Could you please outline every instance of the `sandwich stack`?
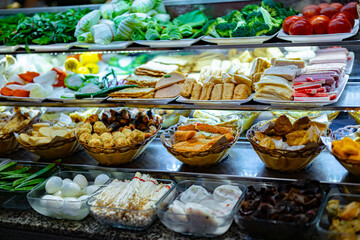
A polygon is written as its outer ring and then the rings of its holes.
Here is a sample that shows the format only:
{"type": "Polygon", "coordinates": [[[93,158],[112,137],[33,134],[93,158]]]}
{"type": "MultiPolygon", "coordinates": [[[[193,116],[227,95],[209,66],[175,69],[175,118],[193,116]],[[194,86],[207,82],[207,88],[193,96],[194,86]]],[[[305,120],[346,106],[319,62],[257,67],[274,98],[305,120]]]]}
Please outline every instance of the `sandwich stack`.
{"type": "Polygon", "coordinates": [[[295,78],[302,70],[305,66],[305,62],[300,60],[292,60],[276,59],[272,59],[272,63],[270,68],[265,69],[259,81],[255,84],[255,88],[256,92],[254,98],[261,100],[282,100],[287,101],[292,100],[294,91],[293,88],[293,81],[295,78]]]}
{"type": "Polygon", "coordinates": [[[218,61],[216,60],[212,62],[211,66],[207,66],[202,68],[200,73],[200,77],[198,81],[194,78],[188,77],[182,87],[181,94],[184,98],[190,98],[190,100],[237,100],[246,99],[252,94],[252,80],[243,74],[240,61],[237,58],[232,61],[218,61]]]}
{"type": "Polygon", "coordinates": [[[316,52],[316,56],[309,60],[309,65],[305,69],[304,74],[303,74],[294,79],[294,101],[330,101],[336,99],[339,93],[338,89],[344,79],[346,66],[348,58],[348,51],[344,48],[330,48],[326,49],[321,49],[316,52]]]}

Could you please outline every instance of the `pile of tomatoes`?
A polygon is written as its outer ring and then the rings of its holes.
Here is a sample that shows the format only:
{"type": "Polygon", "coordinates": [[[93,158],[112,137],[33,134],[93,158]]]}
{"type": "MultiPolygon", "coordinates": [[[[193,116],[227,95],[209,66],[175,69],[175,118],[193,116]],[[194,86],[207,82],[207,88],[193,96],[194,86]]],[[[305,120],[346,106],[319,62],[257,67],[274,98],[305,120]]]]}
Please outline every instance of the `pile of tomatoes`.
{"type": "Polygon", "coordinates": [[[357,2],[351,2],[343,6],[341,3],[334,3],[328,4],[326,3],[322,3],[318,5],[309,5],[304,8],[302,12],[302,16],[291,16],[286,18],[283,23],[283,28],[284,32],[293,35],[300,35],[323,34],[346,33],[351,32],[351,30],[354,25],[355,21],[358,17],[357,8],[357,2]]]}

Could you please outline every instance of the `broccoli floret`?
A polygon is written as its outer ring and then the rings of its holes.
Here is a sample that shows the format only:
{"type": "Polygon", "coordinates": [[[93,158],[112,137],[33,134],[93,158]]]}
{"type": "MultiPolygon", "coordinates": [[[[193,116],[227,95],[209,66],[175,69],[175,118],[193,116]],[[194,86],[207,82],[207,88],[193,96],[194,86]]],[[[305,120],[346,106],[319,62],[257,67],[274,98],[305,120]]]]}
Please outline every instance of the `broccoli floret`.
{"type": "Polygon", "coordinates": [[[216,25],[216,30],[218,34],[222,37],[230,37],[231,31],[237,28],[237,23],[235,22],[230,23],[224,22],[225,23],[220,23],[216,25]]]}
{"type": "Polygon", "coordinates": [[[270,29],[270,27],[264,23],[259,21],[258,22],[254,22],[250,27],[254,30],[254,35],[257,36],[264,35],[268,34],[268,33],[270,29]]]}
{"type": "Polygon", "coordinates": [[[253,12],[248,15],[246,19],[246,21],[247,23],[259,21],[264,22],[263,16],[260,10],[260,9],[259,7],[259,11],[253,12]]]}
{"type": "Polygon", "coordinates": [[[258,11],[260,7],[258,5],[254,4],[248,4],[250,5],[246,5],[241,11],[245,16],[249,15],[250,13],[258,11]]]}
{"type": "Polygon", "coordinates": [[[237,28],[232,31],[231,32],[230,36],[233,37],[245,37],[254,35],[253,32],[253,31],[250,27],[245,24],[241,24],[243,25],[237,26],[237,28]]]}
{"type": "Polygon", "coordinates": [[[211,20],[207,22],[204,26],[202,30],[203,35],[209,35],[217,38],[221,38],[221,36],[217,33],[216,29],[216,25],[223,22],[227,22],[225,20],[221,18],[217,18],[216,20],[211,20]]]}
{"type": "Polygon", "coordinates": [[[262,7],[261,6],[260,11],[262,14],[264,21],[264,22],[270,29],[268,33],[270,35],[275,33],[281,28],[283,20],[281,17],[277,17],[273,18],[267,10],[262,7]]]}
{"type": "Polygon", "coordinates": [[[233,10],[232,12],[224,16],[223,17],[224,20],[230,23],[232,22],[236,22],[243,21],[245,20],[243,15],[240,11],[236,10],[233,10]]]}
{"type": "Polygon", "coordinates": [[[299,13],[298,11],[293,9],[289,7],[290,8],[285,8],[286,13],[286,17],[296,15],[299,13]]]}
{"type": "Polygon", "coordinates": [[[284,9],[282,7],[272,0],[264,0],[261,2],[261,6],[269,12],[272,17],[279,16],[277,17],[285,17],[286,19],[286,10],[284,13],[284,9]]]}

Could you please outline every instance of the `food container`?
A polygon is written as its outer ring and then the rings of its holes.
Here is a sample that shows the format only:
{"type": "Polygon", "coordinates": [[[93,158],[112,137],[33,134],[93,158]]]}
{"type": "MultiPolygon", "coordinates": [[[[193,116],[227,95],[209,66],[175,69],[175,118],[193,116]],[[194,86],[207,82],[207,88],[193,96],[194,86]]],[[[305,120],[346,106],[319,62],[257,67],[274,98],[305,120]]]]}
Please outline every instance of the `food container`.
{"type": "Polygon", "coordinates": [[[331,221],[329,220],[326,208],[328,202],[335,199],[340,201],[340,206],[344,207],[346,205],[353,201],[355,201],[360,202],[360,195],[343,194],[339,193],[335,193],[330,195],[329,195],[326,200],[320,211],[320,219],[316,226],[317,228],[318,234],[320,239],[323,240],[338,240],[353,239],[357,239],[360,237],[353,234],[347,233],[341,233],[329,230],[330,224],[331,226],[331,221]]]}
{"type": "MultiPolygon", "coordinates": [[[[316,224],[319,220],[321,215],[319,210],[325,205],[325,192],[323,192],[322,200],[318,211],[316,216],[314,220],[306,224],[302,224],[291,222],[268,220],[257,218],[251,217],[244,217],[239,214],[238,210],[234,216],[234,218],[236,223],[239,227],[241,232],[246,234],[255,239],[266,239],[293,240],[297,239],[301,240],[306,239],[313,239],[316,234],[316,224]]],[[[261,189],[261,187],[272,186],[274,184],[266,183],[258,183],[260,184],[253,185],[257,191],[261,189]]]]}
{"type": "Polygon", "coordinates": [[[233,221],[233,217],[238,208],[238,206],[246,189],[244,185],[236,183],[229,183],[225,181],[207,180],[186,180],[178,183],[165,198],[164,197],[157,207],[157,214],[161,222],[169,229],[176,232],[188,235],[206,236],[207,237],[218,236],[224,234],[230,227],[233,221]],[[230,213],[223,216],[215,216],[212,218],[207,217],[209,216],[190,214],[178,214],[170,212],[167,212],[169,206],[179,195],[194,184],[199,185],[203,187],[210,192],[213,192],[217,187],[225,184],[237,186],[243,192],[241,196],[230,213]],[[218,224],[209,225],[209,222],[217,222],[218,224]]]}
{"type": "MultiPolygon", "coordinates": [[[[122,164],[130,162],[134,160],[142,154],[150,143],[154,140],[158,133],[161,128],[161,123],[155,134],[150,137],[144,141],[134,146],[116,147],[109,148],[101,147],[92,147],[85,143],[82,143],[79,141],[83,148],[97,161],[101,164],[111,166],[122,164]]],[[[76,132],[76,138],[78,139],[78,135],[76,132]]]]}
{"type": "MultiPolygon", "coordinates": [[[[100,194],[102,188],[89,198],[87,202],[91,215],[99,222],[102,224],[107,225],[114,227],[119,228],[134,230],[143,230],[149,227],[153,223],[156,218],[156,208],[161,201],[169,194],[175,186],[174,182],[170,180],[156,179],[159,183],[169,184],[173,185],[168,192],[163,195],[155,205],[156,206],[145,210],[133,210],[117,208],[113,208],[102,206],[95,206],[96,196],[100,194]]],[[[134,173],[123,173],[116,179],[123,180],[131,179],[134,177],[134,173]]],[[[106,188],[106,185],[102,186],[106,188]]],[[[107,184],[111,183],[109,181],[107,184]]]]}
{"type": "MultiPolygon", "coordinates": [[[[46,181],[36,187],[30,192],[28,193],[26,197],[29,203],[34,210],[39,213],[46,216],[58,219],[77,220],[82,220],[90,213],[86,204],[87,199],[82,200],[72,204],[71,200],[67,205],[63,202],[56,200],[48,200],[44,201],[42,198],[46,193],[45,186],[48,179],[46,181]]],[[[96,176],[103,173],[108,175],[110,177],[111,175],[105,172],[97,171],[90,171],[86,172],[78,171],[62,171],[52,176],[57,176],[63,179],[68,178],[73,179],[77,174],[81,174],[85,176],[90,184],[94,182],[96,176]]]]}
{"type": "Polygon", "coordinates": [[[24,149],[41,157],[42,159],[47,160],[53,160],[66,157],[71,155],[76,152],[82,149],[81,145],[80,144],[75,137],[68,138],[56,137],[49,143],[41,144],[34,146],[24,142],[20,139],[18,134],[15,134],[16,138],[16,139],[21,145],[24,149]]]}
{"type": "Polygon", "coordinates": [[[246,136],[248,140],[259,157],[267,167],[273,170],[284,172],[288,172],[299,171],[304,169],[325,149],[325,145],[323,144],[318,145],[310,147],[306,147],[302,149],[294,151],[295,150],[290,150],[272,149],[266,148],[258,144],[255,138],[255,133],[264,122],[260,122],[247,131],[246,136]]]}
{"type": "MultiPolygon", "coordinates": [[[[16,209],[24,210],[27,209],[31,208],[27,200],[26,199],[26,195],[32,190],[24,191],[12,191],[1,189],[0,190],[0,205],[5,208],[16,209]]],[[[29,163],[21,162],[23,163],[18,163],[14,169],[12,170],[17,170],[21,169],[25,167],[30,167],[29,173],[35,173],[49,165],[46,163],[29,163]]],[[[6,164],[11,161],[6,161],[0,162],[0,166],[6,164]]],[[[50,175],[52,176],[57,173],[58,173],[58,169],[55,172],[50,175]]]]}
{"type": "Polygon", "coordinates": [[[343,128],[341,128],[331,133],[328,138],[323,139],[328,149],[336,159],[347,171],[356,176],[360,176],[360,162],[352,161],[347,159],[343,159],[339,156],[336,154],[332,152],[332,141],[339,140],[353,133],[359,129],[360,129],[360,125],[352,126],[354,125],[350,125],[343,128]]]}
{"type": "Polygon", "coordinates": [[[178,151],[172,147],[174,141],[173,137],[177,129],[178,125],[174,125],[163,132],[160,136],[161,142],[166,148],[168,152],[180,161],[187,165],[199,167],[203,167],[215,165],[227,157],[228,153],[231,148],[236,142],[240,136],[241,130],[238,131],[233,141],[223,145],[210,149],[206,151],[201,151],[188,152],[178,151]]]}

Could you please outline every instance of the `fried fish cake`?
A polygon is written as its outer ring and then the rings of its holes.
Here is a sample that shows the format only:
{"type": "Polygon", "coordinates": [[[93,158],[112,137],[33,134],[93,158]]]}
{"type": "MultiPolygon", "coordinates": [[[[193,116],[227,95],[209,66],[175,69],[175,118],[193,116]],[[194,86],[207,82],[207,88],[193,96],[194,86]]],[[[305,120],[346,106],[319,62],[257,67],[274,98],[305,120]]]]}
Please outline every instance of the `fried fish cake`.
{"type": "Polygon", "coordinates": [[[259,142],[259,145],[266,148],[271,149],[275,149],[276,147],[274,141],[271,139],[273,138],[267,137],[265,138],[259,142]]]}
{"type": "Polygon", "coordinates": [[[306,130],[298,130],[290,133],[285,136],[286,138],[286,143],[291,146],[295,146],[304,145],[308,144],[310,141],[310,139],[306,136],[307,132],[306,130]]]}
{"type": "Polygon", "coordinates": [[[231,83],[224,83],[223,91],[222,96],[222,100],[231,100],[234,92],[235,84],[231,83]]]}
{"type": "Polygon", "coordinates": [[[185,82],[182,87],[181,91],[181,95],[186,98],[190,97],[191,93],[192,93],[193,87],[196,82],[197,81],[193,78],[187,78],[185,81],[185,82]]]}
{"type": "Polygon", "coordinates": [[[275,121],[274,126],[274,130],[276,135],[280,136],[284,136],[292,132],[293,131],[293,127],[291,122],[289,118],[285,115],[282,115],[275,121]]]}
{"type": "Polygon", "coordinates": [[[210,100],[221,100],[222,96],[223,88],[223,84],[216,84],[213,89],[212,91],[210,100]]]}
{"type": "Polygon", "coordinates": [[[202,88],[202,84],[198,83],[194,83],[193,89],[191,94],[191,98],[189,99],[194,100],[199,100],[201,95],[202,88]]]}
{"type": "Polygon", "coordinates": [[[204,83],[203,86],[200,98],[200,100],[209,100],[211,95],[212,90],[214,86],[214,83],[210,82],[206,82],[208,83],[204,83]]]}
{"type": "Polygon", "coordinates": [[[249,95],[249,90],[251,91],[249,87],[247,85],[243,84],[240,84],[236,86],[234,90],[233,99],[234,100],[246,99],[248,98],[250,94],[249,95]]]}

